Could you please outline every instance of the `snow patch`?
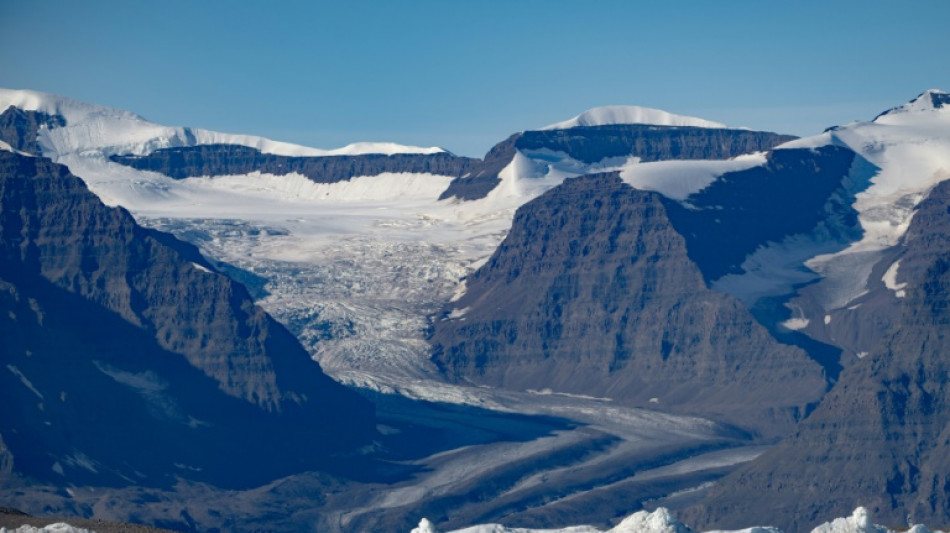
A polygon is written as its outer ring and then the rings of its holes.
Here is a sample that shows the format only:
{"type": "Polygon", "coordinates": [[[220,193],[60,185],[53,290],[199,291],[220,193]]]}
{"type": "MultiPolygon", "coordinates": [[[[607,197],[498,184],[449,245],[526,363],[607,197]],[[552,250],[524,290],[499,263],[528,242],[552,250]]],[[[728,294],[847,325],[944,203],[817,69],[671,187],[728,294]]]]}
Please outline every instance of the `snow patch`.
{"type": "Polygon", "coordinates": [[[543,127],[542,130],[566,129],[584,126],[596,126],[620,124],[643,124],[663,126],[683,126],[720,129],[728,127],[723,124],[693,117],[678,115],[656,109],[637,106],[604,106],[590,109],[568,120],[543,127]]]}
{"type": "Polygon", "coordinates": [[[15,149],[10,145],[4,141],[0,141],[0,151],[5,151],[10,152],[26,157],[35,157],[34,155],[15,149]]]}
{"type": "Polygon", "coordinates": [[[882,280],[886,288],[895,292],[896,293],[904,293],[903,289],[907,288],[907,283],[897,283],[897,276],[901,260],[898,260],[891,265],[889,267],[883,276],[882,280]]]}
{"type": "Polygon", "coordinates": [[[202,272],[207,273],[213,273],[211,270],[204,266],[197,263],[192,262],[191,265],[196,269],[202,272]]]}
{"type": "Polygon", "coordinates": [[[796,331],[805,329],[809,324],[810,320],[806,318],[792,318],[781,322],[780,325],[787,329],[796,331]]]}
{"type": "Polygon", "coordinates": [[[462,318],[470,309],[469,307],[458,309],[454,309],[447,315],[446,320],[452,320],[462,318]]]}
{"type": "Polygon", "coordinates": [[[671,199],[682,201],[712,184],[718,177],[726,173],[746,170],[766,163],[766,153],[760,152],[740,156],[727,160],[677,160],[630,164],[623,167],[619,175],[624,181],[637,189],[655,191],[671,199]]]}
{"type": "Polygon", "coordinates": [[[21,383],[26,387],[40,399],[44,401],[44,396],[40,393],[28,378],[15,366],[11,364],[7,364],[6,366],[10,372],[20,379],[21,383]]]}

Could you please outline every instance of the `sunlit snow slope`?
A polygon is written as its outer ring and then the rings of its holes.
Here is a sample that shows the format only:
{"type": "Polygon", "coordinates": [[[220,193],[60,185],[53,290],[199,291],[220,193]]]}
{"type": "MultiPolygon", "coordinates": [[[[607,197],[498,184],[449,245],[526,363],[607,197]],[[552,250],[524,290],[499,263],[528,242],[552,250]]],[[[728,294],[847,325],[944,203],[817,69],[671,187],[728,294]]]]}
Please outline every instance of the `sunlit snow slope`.
{"type": "Polygon", "coordinates": [[[546,126],[541,130],[566,129],[581,126],[597,126],[619,124],[645,124],[667,126],[686,126],[710,128],[726,128],[726,125],[698,118],[673,114],[661,110],[637,106],[604,106],[591,109],[571,119],[546,126]]]}

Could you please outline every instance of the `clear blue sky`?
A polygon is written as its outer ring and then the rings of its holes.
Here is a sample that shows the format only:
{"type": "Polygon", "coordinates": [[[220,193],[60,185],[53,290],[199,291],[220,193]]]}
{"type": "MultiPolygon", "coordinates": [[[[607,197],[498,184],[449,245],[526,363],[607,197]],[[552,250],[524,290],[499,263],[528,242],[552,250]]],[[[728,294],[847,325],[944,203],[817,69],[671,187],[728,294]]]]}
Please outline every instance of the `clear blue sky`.
{"type": "Polygon", "coordinates": [[[950,1],[805,0],[787,1],[525,1],[253,2],[225,1],[101,2],[0,0],[0,86],[46,91],[133,111],[159,123],[252,134],[325,148],[363,140],[442,146],[457,153],[478,156],[511,133],[563,120],[597,105],[639,104],[740,126],[806,135],[856,119],[867,119],[930,88],[950,89],[950,1]]]}

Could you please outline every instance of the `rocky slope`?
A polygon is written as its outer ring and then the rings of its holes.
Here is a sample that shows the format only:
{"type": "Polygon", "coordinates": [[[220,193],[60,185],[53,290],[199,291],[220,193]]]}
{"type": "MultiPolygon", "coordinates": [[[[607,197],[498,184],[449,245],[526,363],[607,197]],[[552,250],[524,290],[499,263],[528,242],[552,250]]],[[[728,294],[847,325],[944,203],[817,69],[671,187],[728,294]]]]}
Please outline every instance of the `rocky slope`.
{"type": "Polygon", "coordinates": [[[943,182],[920,204],[909,229],[889,260],[900,261],[895,281],[900,283],[899,315],[882,347],[841,373],[841,379],[817,408],[786,441],[723,482],[703,504],[690,512],[706,524],[727,528],[738,524],[736,517],[768,520],[788,531],[805,531],[826,513],[838,513],[862,501],[887,524],[923,523],[950,524],[950,476],[950,433],[950,389],[948,385],[950,336],[950,182],[943,182]]]}
{"type": "Polygon", "coordinates": [[[465,296],[452,303],[434,323],[431,339],[435,361],[452,380],[517,389],[549,389],[559,392],[612,398],[626,403],[700,414],[741,425],[770,436],[788,429],[825,390],[822,368],[797,348],[778,344],[734,298],[707,289],[700,270],[688,257],[685,239],[675,231],[659,194],[628,187],[614,173],[571,179],[519,209],[508,236],[486,265],[467,278],[465,296]]]}
{"type": "Polygon", "coordinates": [[[0,394],[7,409],[0,430],[15,472],[39,479],[99,484],[167,482],[176,474],[227,484],[265,480],[303,466],[327,464],[327,454],[350,451],[374,437],[372,407],[325,376],[289,332],[255,305],[244,287],[213,271],[195,248],[166,235],[139,227],[125,210],[105,207],[75,176],[47,159],[0,151],[0,272],[3,338],[0,394]],[[262,452],[276,457],[273,463],[256,462],[262,452]]]}

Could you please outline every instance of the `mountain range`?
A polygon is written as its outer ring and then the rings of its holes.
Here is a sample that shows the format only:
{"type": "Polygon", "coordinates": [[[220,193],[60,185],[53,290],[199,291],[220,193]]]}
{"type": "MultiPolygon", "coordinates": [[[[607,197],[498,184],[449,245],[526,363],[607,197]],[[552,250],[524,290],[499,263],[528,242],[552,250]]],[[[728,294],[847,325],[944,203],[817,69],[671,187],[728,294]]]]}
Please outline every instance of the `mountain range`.
{"type": "MultiPolygon", "coordinates": [[[[841,125],[806,139],[749,130],[639,107],[597,108],[566,121],[513,134],[477,160],[438,149],[369,142],[325,151],[246,136],[156,125],[137,115],[31,91],[0,91],[0,210],[4,404],[14,406],[0,420],[0,472],[9,479],[55,484],[168,487],[181,477],[225,488],[245,488],[311,469],[349,477],[358,457],[379,458],[381,437],[371,403],[345,387],[424,400],[502,408],[508,397],[564,400],[559,417],[594,404],[714,423],[721,446],[769,448],[723,466],[702,481],[688,476],[636,504],[677,506],[693,525],[720,529],[767,523],[795,533],[863,504],[892,525],[907,519],[940,526],[949,519],[944,364],[947,327],[950,175],[950,95],[933,89],[866,122],[841,125]]],[[[617,482],[593,487],[571,481],[552,499],[524,500],[528,510],[484,505],[471,517],[510,518],[532,526],[560,523],[572,499],[617,482]]],[[[605,523],[635,511],[613,507],[605,523]]],[[[448,508],[443,520],[463,520],[448,508]]]]}

